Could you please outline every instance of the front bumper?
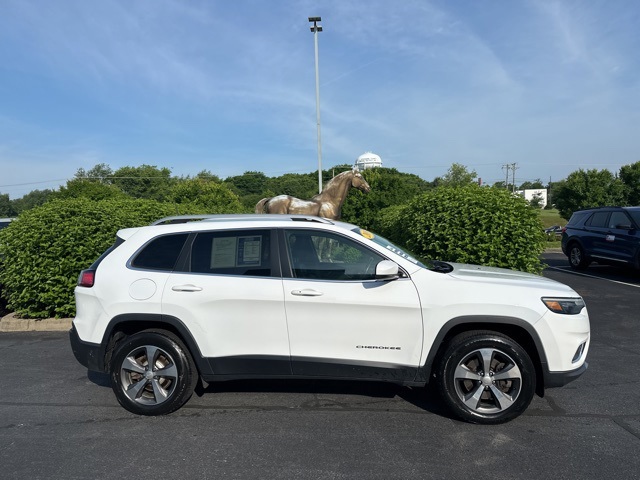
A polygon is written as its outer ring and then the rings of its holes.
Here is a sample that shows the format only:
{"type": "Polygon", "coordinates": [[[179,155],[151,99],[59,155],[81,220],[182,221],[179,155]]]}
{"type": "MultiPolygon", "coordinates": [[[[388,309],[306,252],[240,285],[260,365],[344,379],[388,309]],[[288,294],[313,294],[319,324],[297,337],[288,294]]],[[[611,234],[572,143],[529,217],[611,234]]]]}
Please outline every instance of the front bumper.
{"type": "Polygon", "coordinates": [[[561,387],[575,380],[579,377],[586,371],[588,367],[588,363],[585,361],[580,367],[574,370],[567,371],[563,372],[550,372],[544,368],[544,387],[547,388],[561,387]]]}
{"type": "Polygon", "coordinates": [[[100,344],[95,344],[88,342],[84,342],[80,339],[74,324],[69,331],[70,342],[72,350],[77,361],[89,370],[99,372],[104,372],[104,352],[100,344]]]}

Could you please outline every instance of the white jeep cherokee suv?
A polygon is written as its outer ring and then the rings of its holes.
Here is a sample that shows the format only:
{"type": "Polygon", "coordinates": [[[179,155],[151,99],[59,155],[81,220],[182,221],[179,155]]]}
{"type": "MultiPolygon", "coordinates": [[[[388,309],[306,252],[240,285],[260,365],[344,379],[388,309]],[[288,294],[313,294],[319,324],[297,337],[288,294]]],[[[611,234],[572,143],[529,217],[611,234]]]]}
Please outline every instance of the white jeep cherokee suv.
{"type": "Polygon", "coordinates": [[[590,338],[589,317],[582,298],[568,286],[542,277],[510,270],[433,261],[422,263],[385,239],[353,225],[314,217],[290,215],[212,216],[199,222],[159,225],[119,230],[116,241],[89,269],[81,272],[76,290],[77,313],[69,336],[76,359],[90,370],[109,373],[114,394],[122,406],[135,414],[160,415],[177,410],[189,399],[199,378],[207,382],[245,378],[311,378],[385,381],[415,387],[435,382],[444,402],[457,417],[468,421],[487,424],[506,422],[526,410],[535,392],[542,396],[545,388],[563,385],[584,373],[590,338]]]}

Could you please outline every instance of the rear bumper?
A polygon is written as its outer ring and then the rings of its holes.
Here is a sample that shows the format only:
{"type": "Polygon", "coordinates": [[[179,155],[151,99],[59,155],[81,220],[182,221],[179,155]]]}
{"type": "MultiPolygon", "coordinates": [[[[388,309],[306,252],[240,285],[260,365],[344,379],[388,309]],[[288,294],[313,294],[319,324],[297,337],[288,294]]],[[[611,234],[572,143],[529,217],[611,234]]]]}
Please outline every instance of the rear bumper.
{"type": "Polygon", "coordinates": [[[88,342],[83,342],[79,337],[74,325],[72,327],[69,331],[70,342],[72,350],[77,361],[89,370],[99,372],[104,372],[104,353],[100,344],[95,344],[88,342]]]}
{"type": "Polygon", "coordinates": [[[579,377],[586,371],[588,367],[588,363],[584,362],[582,366],[574,370],[562,372],[550,372],[545,369],[544,374],[544,384],[545,388],[561,387],[575,380],[579,377]]]}

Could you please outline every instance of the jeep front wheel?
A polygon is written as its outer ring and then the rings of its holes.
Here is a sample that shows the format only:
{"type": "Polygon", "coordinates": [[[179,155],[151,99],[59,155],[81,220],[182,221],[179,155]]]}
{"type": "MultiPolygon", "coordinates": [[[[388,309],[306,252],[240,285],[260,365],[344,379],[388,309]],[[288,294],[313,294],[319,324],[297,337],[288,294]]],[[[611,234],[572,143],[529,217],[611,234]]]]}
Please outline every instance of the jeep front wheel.
{"type": "Polygon", "coordinates": [[[118,401],[126,409],[133,413],[141,415],[161,415],[170,413],[181,407],[192,396],[198,377],[197,371],[190,354],[179,339],[169,332],[163,331],[144,331],[128,337],[117,346],[110,364],[111,385],[118,401]]]}
{"type": "Polygon", "coordinates": [[[462,333],[453,338],[440,358],[437,373],[439,390],[444,402],[455,415],[465,421],[482,424],[497,424],[506,422],[516,417],[526,410],[534,395],[536,374],[532,361],[525,350],[517,343],[508,337],[495,332],[484,331],[462,333]]]}

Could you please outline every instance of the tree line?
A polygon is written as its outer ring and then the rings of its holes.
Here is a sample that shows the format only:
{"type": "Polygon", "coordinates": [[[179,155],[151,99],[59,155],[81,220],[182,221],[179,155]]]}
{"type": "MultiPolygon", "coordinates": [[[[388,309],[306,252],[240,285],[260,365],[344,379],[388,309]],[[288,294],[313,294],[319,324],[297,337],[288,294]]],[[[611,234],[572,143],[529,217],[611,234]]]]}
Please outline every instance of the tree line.
{"type": "MultiPolygon", "coordinates": [[[[181,204],[194,204],[210,213],[250,213],[261,198],[284,194],[308,200],[317,193],[317,173],[289,173],[272,178],[259,171],[250,171],[223,179],[206,169],[193,176],[177,177],[172,175],[170,169],[151,165],[127,166],[114,170],[102,162],[88,170],[80,168],[72,179],[56,190],[34,190],[20,198],[11,200],[8,194],[0,194],[0,217],[13,217],[53,199],[86,198],[94,200],[125,198],[144,199],[181,204]]],[[[575,210],[608,205],[640,205],[640,161],[623,167],[616,174],[604,169],[577,170],[561,181],[545,185],[540,179],[525,182],[516,187],[502,181],[494,183],[491,187],[510,190],[538,189],[547,188],[549,192],[548,207],[555,206],[563,218],[568,219],[575,210]]],[[[366,198],[350,194],[343,209],[344,220],[358,222],[370,228],[375,224],[374,218],[381,209],[402,204],[420,193],[442,186],[462,186],[477,182],[477,173],[461,164],[454,163],[444,176],[427,181],[414,174],[403,173],[393,168],[381,168],[365,171],[365,177],[372,187],[372,193],[366,198]]],[[[351,165],[342,164],[323,171],[323,184],[344,170],[351,169],[351,165]]]]}

